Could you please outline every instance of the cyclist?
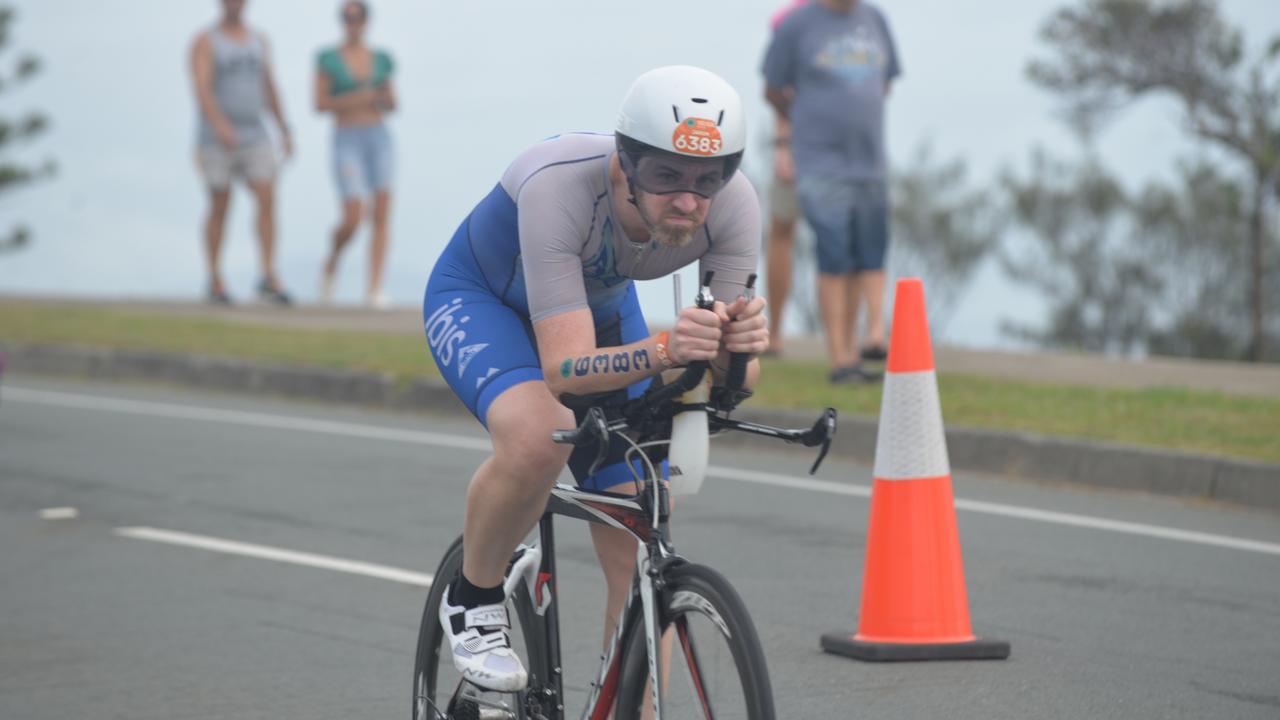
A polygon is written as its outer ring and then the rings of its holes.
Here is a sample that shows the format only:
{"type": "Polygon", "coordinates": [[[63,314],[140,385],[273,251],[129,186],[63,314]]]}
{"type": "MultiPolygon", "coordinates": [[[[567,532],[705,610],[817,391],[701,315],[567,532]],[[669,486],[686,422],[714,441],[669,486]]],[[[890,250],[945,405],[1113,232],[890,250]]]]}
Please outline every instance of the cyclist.
{"type": "MultiPolygon", "coordinates": [[[[435,361],[452,389],[490,433],[494,449],[470,481],[464,525],[464,568],[441,605],[440,618],[460,674],[480,687],[509,692],[524,688],[527,673],[510,646],[502,582],[510,555],[542,515],[552,486],[567,463],[582,486],[616,492],[633,492],[632,473],[617,454],[593,476],[586,477],[594,450],[574,453],[550,440],[552,430],[575,425],[574,414],[558,401],[562,396],[617,391],[635,398],[659,372],[700,360],[710,361],[713,377],[723,381],[731,352],[758,355],[769,347],[764,297],[742,298],[746,277],[756,271],[761,228],[757,193],[738,170],[745,145],[744,116],[739,96],[727,82],[705,69],[671,65],[640,75],[625,96],[614,134],[563,134],[538,143],[516,158],[499,182],[462,223],[433,269],[424,298],[424,329],[435,361]],[[695,261],[714,274],[712,292],[719,300],[713,310],[683,308],[671,330],[651,336],[640,311],[633,280],[661,278],[695,261]]],[[[592,539],[607,582],[606,638],[626,598],[635,566],[636,542],[622,531],[591,525],[592,539]]],[[[747,384],[752,385],[759,367],[754,358],[748,367],[747,384]]]]}

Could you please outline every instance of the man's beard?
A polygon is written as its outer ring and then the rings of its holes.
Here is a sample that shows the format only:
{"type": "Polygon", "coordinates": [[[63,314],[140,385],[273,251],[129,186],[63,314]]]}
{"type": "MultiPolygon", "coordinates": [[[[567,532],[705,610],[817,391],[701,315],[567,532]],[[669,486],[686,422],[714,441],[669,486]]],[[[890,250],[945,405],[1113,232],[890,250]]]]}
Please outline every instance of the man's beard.
{"type": "Polygon", "coordinates": [[[701,223],[688,226],[676,226],[660,222],[652,227],[650,231],[650,239],[663,246],[671,248],[680,248],[689,244],[695,235],[702,227],[701,223]]]}
{"type": "Polygon", "coordinates": [[[697,232],[701,230],[705,222],[705,216],[698,213],[687,214],[678,210],[667,215],[668,218],[687,219],[691,225],[677,225],[661,220],[656,222],[651,219],[643,204],[633,197],[631,202],[648,228],[650,241],[664,247],[675,248],[680,248],[689,244],[697,232]]]}
{"type": "Polygon", "coordinates": [[[694,232],[694,228],[676,228],[664,226],[656,226],[651,230],[650,239],[662,246],[673,248],[679,248],[688,244],[692,239],[694,232]]]}

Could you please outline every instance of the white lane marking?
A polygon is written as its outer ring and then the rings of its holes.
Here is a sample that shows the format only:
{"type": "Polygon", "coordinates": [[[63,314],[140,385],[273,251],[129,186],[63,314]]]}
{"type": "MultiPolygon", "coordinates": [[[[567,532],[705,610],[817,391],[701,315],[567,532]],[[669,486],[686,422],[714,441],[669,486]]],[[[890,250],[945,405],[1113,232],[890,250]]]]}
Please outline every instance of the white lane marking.
{"type": "MultiPolygon", "coordinates": [[[[483,451],[491,450],[490,442],[471,437],[310,419],[306,418],[227,410],[26,389],[17,387],[5,387],[4,396],[7,400],[53,406],[110,411],[152,416],[169,417],[338,435],[371,439],[483,451]]],[[[987,502],[956,499],[954,504],[958,510],[1198,544],[1280,556],[1280,544],[1145,524],[987,502]]],[[[869,497],[871,492],[866,486],[714,466],[707,469],[710,475],[730,480],[846,496],[869,497]]]]}
{"type": "Polygon", "coordinates": [[[871,498],[871,488],[863,485],[792,476],[716,466],[708,466],[707,475],[724,479],[787,488],[866,498],[871,498]]]}
{"type": "Polygon", "coordinates": [[[36,390],[7,386],[3,390],[3,399],[52,406],[116,412],[148,416],[207,421],[237,425],[289,430],[475,450],[489,452],[492,447],[488,439],[391,428],[335,421],[175,404],[36,390]]]}
{"type": "MultiPolygon", "coordinates": [[[[1153,525],[1137,523],[981,501],[956,498],[954,504],[957,510],[1071,526],[1102,530],[1276,555],[1280,555],[1280,544],[1271,543],[1153,525]]],[[[867,498],[871,496],[871,487],[728,468],[710,467],[707,474],[731,480],[835,494],[867,498]]]]}
{"type": "Polygon", "coordinates": [[[124,537],[201,549],[210,551],[312,567],[370,577],[423,587],[430,587],[434,576],[395,567],[334,557],[175,531],[144,527],[123,527],[114,529],[115,534],[124,537]]]}
{"type": "Polygon", "coordinates": [[[74,519],[79,516],[78,509],[71,507],[53,507],[40,510],[38,514],[41,519],[50,520],[57,520],[74,519]]]}
{"type": "Polygon", "coordinates": [[[957,509],[1064,525],[1112,531],[1116,532],[1275,555],[1280,556],[1280,544],[1166,527],[1057,512],[979,501],[956,499],[955,504],[957,509]]]}

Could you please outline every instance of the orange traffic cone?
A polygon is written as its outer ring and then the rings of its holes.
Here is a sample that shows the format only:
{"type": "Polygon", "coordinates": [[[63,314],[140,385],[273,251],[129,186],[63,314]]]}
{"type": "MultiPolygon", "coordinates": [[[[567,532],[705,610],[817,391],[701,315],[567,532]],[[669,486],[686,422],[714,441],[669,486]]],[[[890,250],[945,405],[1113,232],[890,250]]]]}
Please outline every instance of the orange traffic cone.
{"type": "Polygon", "coordinates": [[[950,473],[922,285],[918,277],[898,280],[877,441],[860,619],[857,634],[825,633],[820,641],[825,651],[869,661],[979,659],[1005,659],[1011,650],[1007,642],[976,638],[971,630],[950,473]]]}

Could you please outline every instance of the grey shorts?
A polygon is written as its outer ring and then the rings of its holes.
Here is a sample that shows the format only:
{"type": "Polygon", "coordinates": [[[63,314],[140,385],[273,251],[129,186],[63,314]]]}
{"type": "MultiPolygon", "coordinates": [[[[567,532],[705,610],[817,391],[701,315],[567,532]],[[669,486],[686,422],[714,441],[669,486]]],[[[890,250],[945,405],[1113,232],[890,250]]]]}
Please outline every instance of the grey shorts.
{"type": "Polygon", "coordinates": [[[337,128],[334,135],[333,151],[335,180],[342,200],[361,198],[376,192],[390,189],[393,164],[393,154],[390,134],[385,125],[380,123],[375,125],[357,127],[337,128]]]}
{"type": "Polygon", "coordinates": [[[797,196],[795,183],[784,182],[774,175],[771,179],[768,191],[768,206],[771,219],[785,221],[795,221],[799,214],[799,204],[797,196]]]}
{"type": "Polygon", "coordinates": [[[214,190],[226,190],[234,179],[239,179],[249,183],[269,182],[274,180],[277,170],[277,162],[274,147],[269,143],[258,143],[232,149],[228,149],[220,144],[199,146],[197,150],[197,165],[207,185],[214,190]]]}

